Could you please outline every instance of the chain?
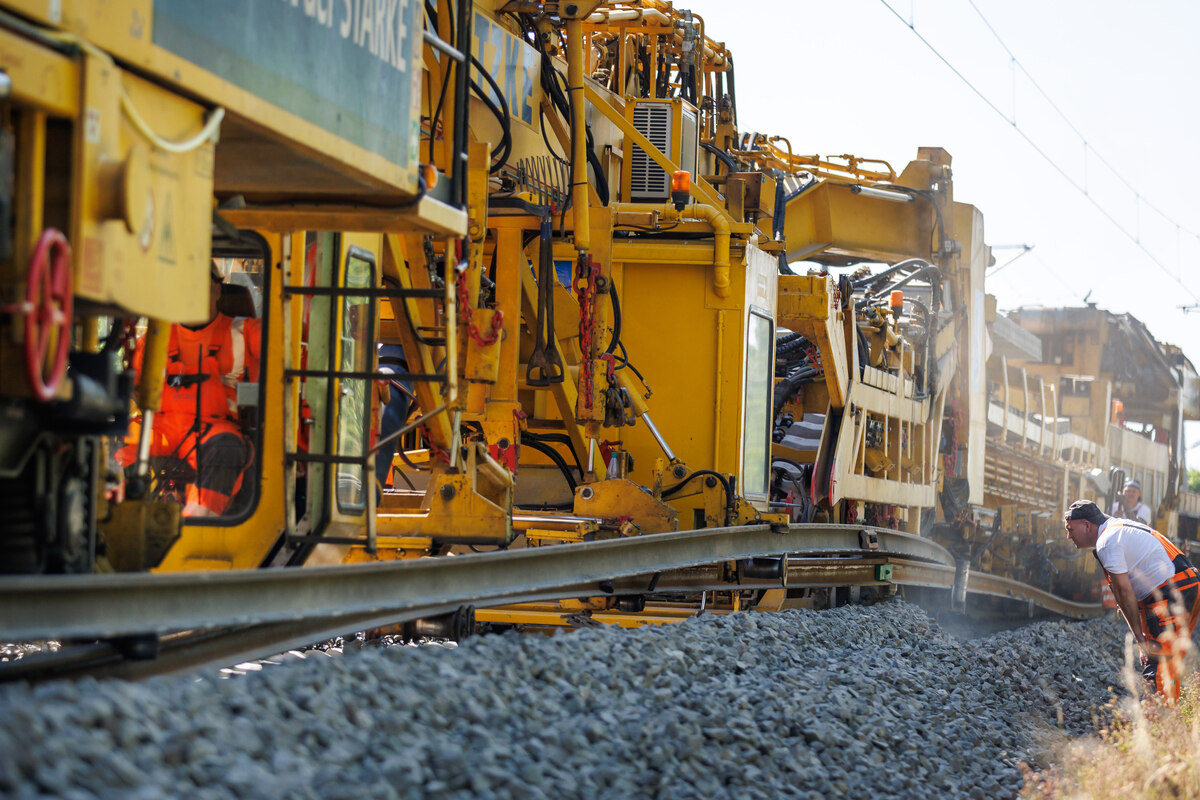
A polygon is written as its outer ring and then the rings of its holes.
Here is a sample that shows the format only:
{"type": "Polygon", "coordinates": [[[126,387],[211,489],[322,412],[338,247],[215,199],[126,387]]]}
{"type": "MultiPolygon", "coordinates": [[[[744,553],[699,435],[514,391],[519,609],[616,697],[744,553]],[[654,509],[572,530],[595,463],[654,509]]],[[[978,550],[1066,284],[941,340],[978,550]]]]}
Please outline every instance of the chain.
{"type": "Polygon", "coordinates": [[[498,309],[494,313],[489,331],[486,336],[482,334],[473,319],[473,309],[469,302],[466,281],[466,272],[458,274],[456,281],[459,318],[460,322],[465,325],[469,336],[481,347],[487,347],[497,342],[501,335],[503,324],[503,311],[498,309]]]}
{"type": "Polygon", "coordinates": [[[595,323],[595,301],[597,290],[597,281],[600,271],[600,263],[588,256],[582,255],[577,263],[576,283],[580,312],[580,332],[582,355],[580,374],[580,389],[584,396],[584,407],[590,411],[593,407],[593,394],[594,366],[592,356],[592,346],[595,323]]]}
{"type": "Polygon", "coordinates": [[[437,460],[446,464],[450,464],[450,456],[448,452],[442,449],[435,444],[426,426],[422,425],[420,429],[425,439],[428,451],[429,451],[431,460],[437,460]]]}
{"type": "Polygon", "coordinates": [[[606,353],[598,357],[606,363],[606,377],[610,384],[611,385],[615,385],[617,381],[615,370],[616,359],[614,354],[606,353]]]}
{"type": "Polygon", "coordinates": [[[123,320],[118,320],[113,324],[123,326],[117,346],[122,354],[122,365],[125,370],[133,369],[137,340],[137,318],[131,318],[123,320]]]}

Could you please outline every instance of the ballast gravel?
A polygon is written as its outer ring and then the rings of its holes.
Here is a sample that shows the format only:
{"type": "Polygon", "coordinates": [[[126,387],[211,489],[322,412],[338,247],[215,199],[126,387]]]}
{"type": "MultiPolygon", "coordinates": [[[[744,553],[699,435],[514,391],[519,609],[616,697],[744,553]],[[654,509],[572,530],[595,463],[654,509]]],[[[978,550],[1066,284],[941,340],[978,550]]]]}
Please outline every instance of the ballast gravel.
{"type": "Polygon", "coordinates": [[[509,635],[476,637],[455,648],[398,647],[303,659],[230,678],[216,672],[137,683],[84,681],[0,687],[0,797],[389,798],[633,798],[1014,797],[1022,787],[1018,763],[1028,755],[1032,731],[1052,725],[1087,733],[1117,685],[1124,646],[1123,626],[1112,618],[1080,623],[1040,623],[978,639],[956,640],[917,607],[897,601],[871,607],[703,617],[664,627],[588,629],[555,637],[509,635]]]}

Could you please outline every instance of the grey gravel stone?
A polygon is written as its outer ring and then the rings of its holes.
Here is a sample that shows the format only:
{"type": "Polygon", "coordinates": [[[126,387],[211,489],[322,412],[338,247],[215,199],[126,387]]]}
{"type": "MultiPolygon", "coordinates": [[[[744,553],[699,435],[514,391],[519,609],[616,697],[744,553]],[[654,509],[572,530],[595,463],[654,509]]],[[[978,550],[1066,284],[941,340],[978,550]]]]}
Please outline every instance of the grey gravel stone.
{"type": "Polygon", "coordinates": [[[604,627],[551,637],[509,635],[471,639],[456,648],[346,648],[353,656],[295,654],[273,660],[269,667],[128,684],[92,681],[0,687],[0,709],[9,725],[0,729],[0,795],[384,798],[818,797],[836,795],[911,797],[935,793],[950,798],[1013,797],[1022,786],[1019,769],[1037,727],[1059,724],[1071,733],[1087,732],[1117,685],[1124,631],[1112,618],[1082,623],[1043,623],[964,642],[951,637],[916,606],[898,602],[867,608],[705,616],[670,626],[625,630],[604,627]]]}

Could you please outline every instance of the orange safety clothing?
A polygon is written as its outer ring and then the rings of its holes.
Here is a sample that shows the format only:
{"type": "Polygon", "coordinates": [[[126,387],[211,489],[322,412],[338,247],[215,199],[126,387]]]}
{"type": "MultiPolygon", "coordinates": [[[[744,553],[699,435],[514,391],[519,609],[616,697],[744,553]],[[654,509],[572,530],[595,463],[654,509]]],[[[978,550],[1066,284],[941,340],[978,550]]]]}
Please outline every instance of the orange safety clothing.
{"type": "MultiPolygon", "coordinates": [[[[180,481],[186,483],[186,503],[199,506],[216,515],[224,513],[241,484],[242,474],[248,463],[249,447],[242,437],[237,418],[237,384],[244,378],[258,380],[261,339],[261,320],[218,315],[211,323],[196,330],[177,324],[171,326],[161,410],[155,415],[149,456],[178,460],[188,467],[180,481]]],[[[141,425],[134,423],[127,437],[127,445],[118,452],[117,460],[125,466],[134,462],[141,425]]],[[[133,366],[140,374],[145,340],[139,341],[133,366]]]]}
{"type": "MultiPolygon", "coordinates": [[[[1184,658],[1191,645],[1191,636],[1200,618],[1200,574],[1179,548],[1159,532],[1139,523],[1122,521],[1122,523],[1152,534],[1163,548],[1176,571],[1172,577],[1163,582],[1149,595],[1138,601],[1138,609],[1150,654],[1149,663],[1141,670],[1145,680],[1155,686],[1157,692],[1173,704],[1179,699],[1184,658]]],[[[1105,577],[1111,588],[1111,579],[1106,570],[1105,577]]]]}

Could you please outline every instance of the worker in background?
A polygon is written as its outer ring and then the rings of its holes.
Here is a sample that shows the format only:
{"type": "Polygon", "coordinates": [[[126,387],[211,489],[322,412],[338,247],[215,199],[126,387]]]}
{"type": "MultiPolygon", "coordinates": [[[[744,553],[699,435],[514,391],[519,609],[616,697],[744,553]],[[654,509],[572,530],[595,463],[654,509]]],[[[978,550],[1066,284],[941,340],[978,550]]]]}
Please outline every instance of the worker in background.
{"type": "MultiPolygon", "coordinates": [[[[400,429],[407,421],[415,402],[411,379],[397,377],[384,382],[380,388],[380,402],[382,409],[378,438],[384,440],[400,429]]],[[[408,369],[404,351],[400,345],[380,343],[378,347],[378,359],[379,371],[399,376],[407,373],[408,369]]],[[[391,483],[393,460],[401,441],[396,438],[382,446],[376,455],[376,477],[380,487],[386,487],[391,483]]]]}
{"type": "Polygon", "coordinates": [[[1151,513],[1149,508],[1142,500],[1142,488],[1140,482],[1131,478],[1124,485],[1122,495],[1115,500],[1109,512],[1111,516],[1135,520],[1147,525],[1151,525],[1151,513]]]}
{"type": "Polygon", "coordinates": [[[1064,515],[1064,524],[1068,536],[1078,549],[1093,548],[1121,612],[1139,648],[1143,677],[1172,704],[1179,698],[1183,659],[1191,645],[1191,635],[1200,613],[1200,579],[1191,563],[1176,546],[1155,530],[1136,521],[1107,517],[1094,502],[1081,499],[1072,503],[1064,515]]]}
{"type": "MultiPolygon", "coordinates": [[[[225,512],[241,484],[243,474],[250,461],[248,447],[241,434],[237,414],[237,383],[247,375],[257,379],[261,329],[259,319],[233,318],[219,312],[223,276],[215,261],[210,272],[209,321],[198,325],[172,324],[171,329],[161,410],[154,417],[150,453],[151,458],[174,459],[190,468],[186,480],[183,515],[190,517],[218,516],[225,512]]],[[[117,461],[126,467],[135,461],[140,426],[133,424],[126,440],[128,444],[117,453],[117,461]]],[[[141,372],[144,342],[140,340],[134,358],[134,370],[141,372]]]]}

